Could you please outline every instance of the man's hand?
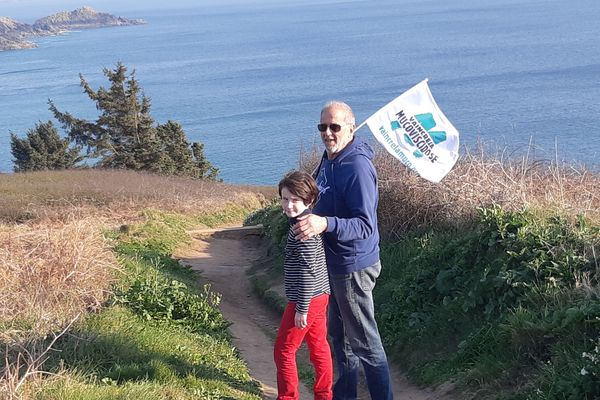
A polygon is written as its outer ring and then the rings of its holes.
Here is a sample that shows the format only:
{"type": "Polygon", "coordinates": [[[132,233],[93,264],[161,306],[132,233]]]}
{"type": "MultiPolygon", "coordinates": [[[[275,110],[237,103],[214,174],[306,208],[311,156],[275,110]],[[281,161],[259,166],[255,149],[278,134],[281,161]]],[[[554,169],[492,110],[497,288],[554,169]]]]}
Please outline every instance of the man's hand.
{"type": "Polygon", "coordinates": [[[292,227],[293,232],[297,240],[306,240],[321,233],[325,231],[327,227],[327,220],[325,217],[321,217],[314,214],[309,214],[298,218],[298,222],[292,227]]]}
{"type": "Polygon", "coordinates": [[[295,326],[300,329],[304,329],[307,325],[307,314],[304,314],[297,312],[295,314],[295,326]]]}

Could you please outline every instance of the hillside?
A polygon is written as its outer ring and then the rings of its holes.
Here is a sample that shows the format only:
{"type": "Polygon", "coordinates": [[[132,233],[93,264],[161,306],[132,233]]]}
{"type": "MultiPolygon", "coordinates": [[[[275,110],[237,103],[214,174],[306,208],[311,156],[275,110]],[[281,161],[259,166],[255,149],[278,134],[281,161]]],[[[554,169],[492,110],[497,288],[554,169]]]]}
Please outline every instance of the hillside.
{"type": "Polygon", "coordinates": [[[188,240],[186,230],[238,223],[251,211],[258,208],[275,195],[274,188],[249,187],[181,177],[170,177],[130,171],[89,170],[51,171],[0,175],[0,332],[0,399],[139,399],[152,400],[175,399],[219,399],[260,400],[260,388],[231,343],[227,324],[218,308],[221,296],[208,287],[199,285],[197,274],[170,257],[175,246],[188,240]]]}
{"type": "Polygon", "coordinates": [[[138,19],[128,19],[96,11],[90,7],[85,6],[76,10],[59,12],[36,20],[32,25],[18,22],[8,17],[0,17],[0,51],[7,50],[34,48],[38,46],[30,40],[36,37],[43,36],[56,35],[70,30],[91,29],[106,27],[122,26],[144,24],[145,21],[138,19]]]}
{"type": "Polygon", "coordinates": [[[22,49],[35,47],[35,44],[27,39],[29,37],[33,34],[33,30],[31,26],[23,23],[20,23],[8,17],[0,17],[0,50],[22,49]]]}

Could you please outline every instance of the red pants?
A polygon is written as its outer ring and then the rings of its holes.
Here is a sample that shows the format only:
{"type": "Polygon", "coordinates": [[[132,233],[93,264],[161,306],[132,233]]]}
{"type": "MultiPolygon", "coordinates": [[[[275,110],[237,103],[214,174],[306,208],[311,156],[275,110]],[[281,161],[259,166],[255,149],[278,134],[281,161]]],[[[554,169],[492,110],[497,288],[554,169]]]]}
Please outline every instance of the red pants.
{"type": "Polygon", "coordinates": [[[307,319],[307,325],[304,329],[296,328],[294,322],[296,303],[288,302],[281,321],[274,349],[274,357],[277,370],[278,400],[298,400],[300,396],[298,386],[298,377],[296,363],[296,353],[305,337],[309,350],[310,358],[315,370],[314,400],[332,400],[332,392],[333,369],[330,349],[327,339],[327,310],[329,295],[324,294],[312,299],[309,308],[307,319]]]}

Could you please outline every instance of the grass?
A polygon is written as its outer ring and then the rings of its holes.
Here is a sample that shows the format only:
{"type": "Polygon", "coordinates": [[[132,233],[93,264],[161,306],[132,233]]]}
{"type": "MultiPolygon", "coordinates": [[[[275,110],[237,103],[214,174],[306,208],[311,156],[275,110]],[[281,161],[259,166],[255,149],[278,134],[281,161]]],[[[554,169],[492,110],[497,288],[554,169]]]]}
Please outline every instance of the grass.
{"type": "MultiPolygon", "coordinates": [[[[277,206],[267,201],[276,195],[274,188],[253,188],[122,171],[85,170],[0,175],[0,326],[3,363],[0,396],[8,398],[169,398],[234,399],[257,398],[259,393],[211,310],[219,298],[196,286],[194,275],[169,258],[174,247],[187,240],[185,230],[197,225],[212,226],[240,220],[253,209],[271,205],[250,217],[248,223],[262,221],[273,237],[272,263],[264,274],[255,278],[258,291],[269,294],[274,307],[282,306],[269,288],[282,275],[276,260],[287,227],[277,206]],[[189,323],[194,320],[213,321],[217,325],[189,323]]],[[[383,271],[375,291],[379,323],[390,354],[417,382],[434,386],[451,380],[462,397],[511,400],[590,399],[600,396],[599,325],[598,255],[600,216],[599,175],[585,170],[550,162],[518,160],[465,152],[451,173],[438,185],[423,181],[388,155],[380,152],[375,161],[380,181],[379,219],[382,242],[383,271]]],[[[300,162],[308,170],[317,159],[308,157],[300,162]]]]}
{"type": "Polygon", "coordinates": [[[259,390],[231,345],[216,308],[219,297],[208,288],[197,288],[195,275],[170,258],[173,248],[188,239],[185,230],[196,226],[214,226],[239,221],[273,194],[275,189],[238,186],[173,177],[165,177],[126,171],[83,170],[0,175],[0,298],[0,339],[4,364],[1,371],[0,398],[140,398],[219,398],[242,399],[258,398],[259,390]],[[201,324],[191,321],[207,315],[201,324]],[[140,307],[132,306],[133,297],[140,307]]]}
{"type": "MultiPolygon", "coordinates": [[[[439,183],[428,182],[404,166],[378,145],[374,161],[378,173],[380,197],[378,212],[379,227],[382,238],[387,241],[398,241],[411,232],[428,229],[432,226],[459,228],[476,218],[478,207],[496,204],[508,211],[520,210],[525,206],[554,213],[574,217],[580,214],[596,224],[600,224],[600,174],[568,164],[549,160],[532,160],[526,155],[519,159],[507,157],[503,151],[493,155],[480,147],[473,150],[461,148],[461,155],[450,173],[439,183]]],[[[322,152],[312,151],[303,155],[299,167],[311,172],[317,165],[322,152]]]]}
{"type": "Polygon", "coordinates": [[[173,176],[169,177],[125,170],[91,170],[48,171],[13,174],[0,174],[0,221],[6,223],[25,222],[46,224],[67,219],[80,219],[91,216],[104,222],[115,224],[144,220],[140,214],[143,210],[152,209],[184,214],[209,214],[222,208],[224,204],[240,201],[246,196],[253,196],[258,199],[270,199],[276,194],[275,188],[235,185],[173,176]]]}
{"type": "MultiPolygon", "coordinates": [[[[141,394],[154,398],[248,399],[259,398],[260,390],[258,385],[249,375],[245,365],[231,344],[225,329],[227,325],[216,308],[219,298],[207,288],[203,291],[196,287],[194,274],[170,258],[170,252],[183,240],[186,227],[193,225],[199,217],[188,217],[162,213],[152,213],[144,225],[134,226],[126,233],[115,233],[115,249],[120,261],[123,275],[115,287],[115,305],[102,309],[99,313],[89,314],[53,347],[61,352],[48,358],[44,366],[51,373],[68,377],[55,378],[32,390],[33,398],[100,398],[106,396],[126,397],[141,394]]],[[[233,211],[223,210],[223,215],[234,217],[239,211],[235,206],[233,211]]]]}
{"type": "MultiPolygon", "coordinates": [[[[383,270],[374,292],[379,327],[390,357],[418,384],[436,387],[451,382],[457,398],[518,400],[551,399],[591,399],[600,397],[600,357],[596,351],[600,333],[599,259],[600,233],[600,174],[550,161],[505,158],[502,154],[494,155],[466,151],[449,174],[438,185],[425,181],[385,152],[377,152],[374,162],[379,176],[380,199],[378,213],[383,270]]],[[[282,225],[276,218],[276,205],[257,214],[270,229],[274,247],[278,246],[282,225]]],[[[302,158],[301,167],[310,172],[316,166],[319,155],[312,153],[302,158]]]]}
{"type": "Polygon", "coordinates": [[[60,360],[52,359],[47,368],[53,370],[74,371],[67,380],[56,378],[36,391],[34,398],[53,399],[105,398],[112,395],[116,398],[127,398],[135,393],[144,395],[151,399],[174,398],[199,398],[203,399],[222,398],[258,399],[260,391],[256,382],[252,380],[236,351],[227,340],[204,334],[194,333],[167,323],[148,323],[123,306],[110,307],[99,314],[90,315],[86,320],[59,343],[62,354],[60,360]],[[97,395],[103,392],[107,395],[97,395]]]}
{"type": "Polygon", "coordinates": [[[462,229],[433,229],[426,233],[415,232],[399,243],[382,245],[382,263],[388,271],[380,277],[375,293],[380,330],[392,356],[404,366],[416,382],[436,386],[450,379],[464,393],[473,393],[477,399],[496,399],[501,394],[503,399],[591,399],[600,394],[598,386],[594,387],[589,378],[579,373],[585,365],[596,371],[581,355],[594,349],[593,343],[600,335],[600,298],[598,294],[598,261],[593,254],[600,243],[600,230],[597,226],[574,222],[569,219],[525,210],[511,212],[495,207],[481,211],[482,220],[462,229]],[[563,371],[557,382],[554,371],[563,371]],[[586,276],[585,285],[578,276],[586,276]]]}
{"type": "Polygon", "coordinates": [[[428,182],[405,168],[398,168],[398,162],[388,154],[379,153],[375,161],[380,179],[380,228],[386,238],[392,240],[402,237],[405,233],[434,226],[449,227],[459,227],[473,220],[477,215],[476,208],[496,204],[508,211],[520,210],[525,206],[571,217],[581,215],[596,223],[600,223],[600,176],[582,168],[575,168],[569,165],[543,161],[531,162],[526,159],[518,160],[504,160],[500,157],[481,153],[474,154],[466,152],[460,157],[452,171],[438,185],[428,182]]]}
{"type": "Polygon", "coordinates": [[[33,227],[25,225],[10,226],[0,226],[0,318],[3,328],[0,337],[5,341],[21,339],[30,340],[36,337],[42,337],[56,330],[79,314],[99,308],[108,297],[108,290],[115,277],[117,266],[115,258],[108,245],[102,237],[99,224],[90,219],[57,224],[46,227],[33,227]]]}

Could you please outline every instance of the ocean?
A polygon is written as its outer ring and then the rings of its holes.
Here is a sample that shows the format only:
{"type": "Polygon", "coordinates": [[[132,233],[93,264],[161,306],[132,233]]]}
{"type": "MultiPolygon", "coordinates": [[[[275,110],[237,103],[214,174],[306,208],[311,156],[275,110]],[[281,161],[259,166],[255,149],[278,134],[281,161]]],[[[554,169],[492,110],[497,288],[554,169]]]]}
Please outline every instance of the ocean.
{"type": "MultiPolygon", "coordinates": [[[[37,40],[38,49],[0,52],[0,172],[11,172],[10,132],[22,136],[38,122],[52,119],[47,103],[50,98],[59,109],[90,120],[98,116],[93,102],[83,93],[79,80],[80,72],[93,87],[109,86],[102,68],[113,68],[120,60],[132,71],[152,103],[151,115],[161,124],[171,119],[182,124],[189,141],[201,141],[209,161],[220,169],[220,178],[229,183],[275,185],[284,173],[297,166],[301,153],[322,145],[316,128],[322,104],[331,99],[347,101],[354,109],[358,123],[425,77],[439,106],[460,132],[462,153],[472,150],[479,141],[502,150],[504,155],[518,157],[528,149],[531,157],[563,161],[596,169],[600,148],[600,5],[596,0],[557,1],[511,0],[451,1],[384,0],[376,1],[283,2],[258,5],[201,6],[191,9],[141,10],[115,14],[129,18],[144,18],[146,25],[80,31],[37,40]]],[[[366,126],[357,133],[374,141],[366,126]]]]}

